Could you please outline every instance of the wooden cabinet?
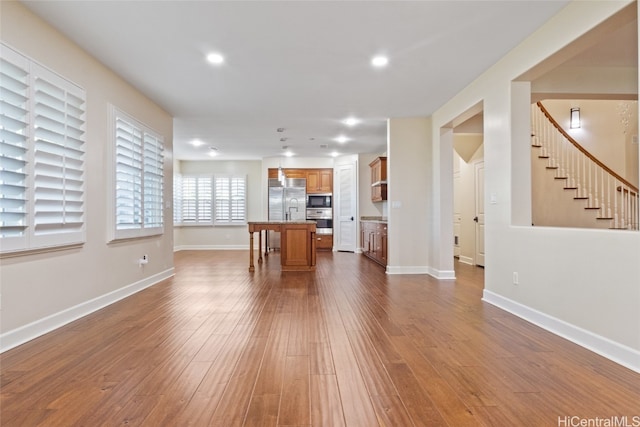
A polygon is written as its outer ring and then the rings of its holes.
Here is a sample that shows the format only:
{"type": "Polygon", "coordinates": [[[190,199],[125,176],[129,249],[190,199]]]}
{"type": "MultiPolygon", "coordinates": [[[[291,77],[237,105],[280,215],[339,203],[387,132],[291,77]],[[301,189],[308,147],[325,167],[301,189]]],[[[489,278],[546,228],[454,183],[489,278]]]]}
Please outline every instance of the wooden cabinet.
{"type": "Polygon", "coordinates": [[[387,200],[387,157],[379,157],[369,164],[371,172],[371,201],[376,202],[387,200]]]}
{"type": "MultiPolygon", "coordinates": [[[[281,237],[281,267],[282,271],[314,271],[316,264],[316,223],[313,221],[301,221],[297,222],[281,221],[268,221],[264,222],[248,222],[248,229],[250,237],[249,242],[249,272],[255,271],[254,260],[254,233],[259,232],[258,259],[258,263],[262,264],[262,232],[276,231],[280,233],[281,237]]],[[[266,238],[265,240],[265,257],[266,255],[266,238]]]]}
{"type": "MultiPolygon", "coordinates": [[[[283,170],[287,178],[302,178],[306,179],[306,192],[309,194],[325,194],[333,192],[333,169],[329,168],[321,169],[301,169],[285,168],[283,170]]],[[[268,168],[268,178],[278,178],[278,168],[268,168]]]]}
{"type": "Polygon", "coordinates": [[[328,234],[326,234],[320,235],[316,234],[316,249],[319,250],[331,250],[333,247],[333,236],[328,234]]]}
{"type": "Polygon", "coordinates": [[[297,179],[301,178],[306,179],[307,179],[307,171],[304,169],[284,169],[284,171],[286,178],[297,179]]]}
{"type": "Polygon", "coordinates": [[[387,239],[388,235],[387,230],[387,223],[382,222],[362,221],[361,224],[361,241],[363,254],[381,265],[386,266],[387,262],[387,239]]]}
{"type": "Polygon", "coordinates": [[[333,169],[307,169],[307,193],[312,194],[333,193],[333,169]]]}

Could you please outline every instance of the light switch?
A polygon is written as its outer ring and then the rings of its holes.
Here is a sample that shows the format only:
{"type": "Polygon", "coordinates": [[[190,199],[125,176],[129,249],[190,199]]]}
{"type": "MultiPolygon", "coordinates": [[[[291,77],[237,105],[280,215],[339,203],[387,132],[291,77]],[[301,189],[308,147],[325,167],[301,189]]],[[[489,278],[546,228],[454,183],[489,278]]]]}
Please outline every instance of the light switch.
{"type": "Polygon", "coordinates": [[[392,201],[392,208],[396,209],[401,208],[402,204],[401,201],[392,201]]]}
{"type": "Polygon", "coordinates": [[[497,204],[497,197],[496,193],[491,193],[490,196],[490,203],[493,204],[497,204]]]}

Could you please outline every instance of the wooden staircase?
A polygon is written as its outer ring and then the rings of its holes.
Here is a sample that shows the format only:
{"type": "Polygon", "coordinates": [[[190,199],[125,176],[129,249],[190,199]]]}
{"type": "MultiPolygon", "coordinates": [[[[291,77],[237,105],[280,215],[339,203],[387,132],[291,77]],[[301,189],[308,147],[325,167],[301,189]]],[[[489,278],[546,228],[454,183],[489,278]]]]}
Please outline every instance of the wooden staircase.
{"type": "MultiPolygon", "coordinates": [[[[607,222],[608,229],[627,230],[639,230],[639,193],[638,188],[620,176],[596,158],[570,136],[550,115],[540,101],[532,109],[532,155],[545,161],[545,170],[553,172],[553,180],[563,182],[563,190],[572,192],[573,200],[584,201],[582,208],[593,213],[596,222],[607,222]]],[[[603,228],[595,224],[593,228],[603,228]]]]}

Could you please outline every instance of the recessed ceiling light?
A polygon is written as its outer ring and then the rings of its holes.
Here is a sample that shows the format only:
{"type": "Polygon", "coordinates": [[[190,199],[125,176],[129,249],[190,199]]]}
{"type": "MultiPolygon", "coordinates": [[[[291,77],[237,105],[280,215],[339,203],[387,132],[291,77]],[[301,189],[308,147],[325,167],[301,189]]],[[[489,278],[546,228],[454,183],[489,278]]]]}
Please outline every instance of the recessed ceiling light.
{"type": "Polygon", "coordinates": [[[342,143],[346,143],[350,139],[343,135],[340,135],[334,139],[335,141],[342,144],[342,143]]]}
{"type": "Polygon", "coordinates": [[[210,146],[209,149],[208,155],[212,157],[214,157],[218,155],[218,149],[215,147],[210,146]]]}
{"type": "Polygon", "coordinates": [[[383,56],[379,55],[381,56],[376,56],[372,58],[371,63],[374,67],[378,67],[379,68],[387,66],[389,61],[387,57],[383,56]]]}
{"type": "Polygon", "coordinates": [[[338,152],[334,151],[331,153],[332,158],[333,157],[337,157],[339,154],[338,152]]]}
{"type": "Polygon", "coordinates": [[[209,53],[206,58],[209,63],[217,65],[224,63],[224,58],[221,54],[217,53],[209,53]]]}
{"type": "Polygon", "coordinates": [[[290,151],[287,151],[283,154],[287,157],[291,157],[295,154],[294,153],[290,151]]]}
{"type": "Polygon", "coordinates": [[[194,146],[195,147],[203,146],[204,142],[198,139],[193,139],[195,140],[190,141],[190,144],[194,146]]]}
{"type": "Polygon", "coordinates": [[[359,123],[361,121],[354,117],[350,117],[343,120],[343,123],[348,126],[354,126],[359,123]]]}

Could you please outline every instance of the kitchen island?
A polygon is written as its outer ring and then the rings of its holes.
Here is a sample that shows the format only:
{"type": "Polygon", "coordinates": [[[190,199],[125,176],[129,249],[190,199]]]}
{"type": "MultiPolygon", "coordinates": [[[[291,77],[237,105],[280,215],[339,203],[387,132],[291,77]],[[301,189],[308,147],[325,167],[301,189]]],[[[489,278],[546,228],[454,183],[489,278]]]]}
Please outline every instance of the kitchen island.
{"type": "Polygon", "coordinates": [[[316,263],[316,221],[264,221],[260,222],[248,222],[248,229],[250,236],[249,248],[250,256],[249,272],[255,271],[254,262],[254,233],[259,232],[258,259],[258,263],[262,263],[262,231],[275,231],[281,233],[281,267],[282,271],[314,271],[316,263]]]}

